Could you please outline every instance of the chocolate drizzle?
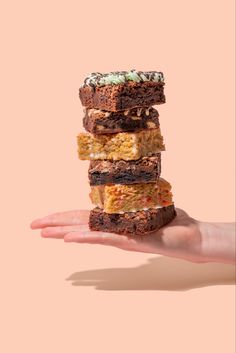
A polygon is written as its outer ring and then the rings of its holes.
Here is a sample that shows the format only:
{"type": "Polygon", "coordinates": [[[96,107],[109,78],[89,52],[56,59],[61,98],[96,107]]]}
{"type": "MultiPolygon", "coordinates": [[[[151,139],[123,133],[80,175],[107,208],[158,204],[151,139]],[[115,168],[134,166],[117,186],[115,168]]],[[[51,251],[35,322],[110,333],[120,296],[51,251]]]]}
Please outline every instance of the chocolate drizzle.
{"type": "Polygon", "coordinates": [[[107,73],[92,72],[87,78],[85,78],[83,86],[89,86],[93,87],[100,86],[104,86],[110,84],[115,85],[125,83],[129,81],[138,82],[144,82],[148,81],[157,82],[164,82],[164,77],[162,72],[152,71],[147,71],[145,72],[141,71],[132,70],[128,71],[118,71],[107,73]]]}

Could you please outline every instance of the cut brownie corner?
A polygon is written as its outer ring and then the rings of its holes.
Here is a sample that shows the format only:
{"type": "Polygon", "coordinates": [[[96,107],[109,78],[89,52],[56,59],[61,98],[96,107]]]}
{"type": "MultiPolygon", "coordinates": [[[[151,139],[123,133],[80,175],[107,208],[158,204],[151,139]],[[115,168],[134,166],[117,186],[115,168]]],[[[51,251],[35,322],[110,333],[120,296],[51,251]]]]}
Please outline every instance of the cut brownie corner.
{"type": "Polygon", "coordinates": [[[121,234],[133,237],[138,236],[145,236],[151,233],[156,231],[173,220],[176,215],[174,204],[169,206],[156,209],[151,209],[143,211],[133,212],[129,212],[122,214],[110,214],[103,212],[103,210],[97,207],[90,212],[89,222],[89,226],[92,231],[97,231],[108,232],[112,233],[121,234]]]}

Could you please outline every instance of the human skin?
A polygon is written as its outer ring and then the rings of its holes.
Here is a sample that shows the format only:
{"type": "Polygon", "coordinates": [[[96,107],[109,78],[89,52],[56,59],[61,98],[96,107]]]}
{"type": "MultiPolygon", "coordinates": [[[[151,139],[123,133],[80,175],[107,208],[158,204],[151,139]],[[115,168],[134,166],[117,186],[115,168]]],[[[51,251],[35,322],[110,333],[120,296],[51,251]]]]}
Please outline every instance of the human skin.
{"type": "Polygon", "coordinates": [[[98,244],[113,246],[124,250],[151,253],[174,257],[198,263],[205,262],[216,262],[234,264],[236,256],[235,253],[235,223],[219,223],[203,222],[190,217],[184,210],[176,208],[177,214],[176,218],[167,225],[149,235],[130,237],[124,235],[120,235],[95,231],[90,231],[88,225],[89,211],[85,210],[78,210],[55,213],[45,217],[36,220],[31,223],[31,229],[41,229],[41,237],[48,238],[63,239],[67,242],[98,244]]]}

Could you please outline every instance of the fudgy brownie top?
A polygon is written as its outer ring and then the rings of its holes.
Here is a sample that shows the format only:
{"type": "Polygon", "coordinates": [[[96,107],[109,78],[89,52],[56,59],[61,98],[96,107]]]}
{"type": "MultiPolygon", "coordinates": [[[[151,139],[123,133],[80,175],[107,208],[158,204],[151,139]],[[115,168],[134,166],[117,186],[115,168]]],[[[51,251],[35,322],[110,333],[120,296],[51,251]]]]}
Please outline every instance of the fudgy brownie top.
{"type": "Polygon", "coordinates": [[[160,82],[164,83],[164,77],[162,72],[152,71],[141,71],[131,70],[129,71],[118,71],[107,73],[103,73],[95,72],[86,77],[82,86],[82,87],[87,86],[95,87],[97,86],[114,85],[123,84],[129,81],[140,82],[150,81],[153,82],[160,82]]]}
{"type": "Polygon", "coordinates": [[[114,174],[120,171],[134,171],[141,168],[147,172],[152,172],[157,169],[158,163],[160,163],[161,158],[161,154],[160,153],[155,156],[148,157],[144,157],[138,160],[128,162],[123,160],[114,161],[104,160],[99,160],[91,161],[90,164],[89,171],[90,173],[95,172],[109,172],[109,174],[114,174]]]}
{"type": "Polygon", "coordinates": [[[138,236],[136,235],[144,236],[150,234],[149,233],[157,230],[175,218],[176,214],[174,205],[170,205],[170,206],[157,209],[151,209],[143,211],[133,212],[129,212],[122,214],[109,214],[104,212],[98,208],[93,209],[90,213],[89,221],[89,225],[90,229],[95,231],[112,232],[119,234],[125,234],[129,236],[138,236]]]}
{"type": "Polygon", "coordinates": [[[92,210],[91,213],[93,213],[93,216],[97,215],[101,215],[104,218],[109,218],[114,220],[114,218],[132,221],[142,221],[146,223],[150,222],[150,216],[155,216],[164,211],[170,210],[174,213],[175,213],[175,209],[174,204],[173,204],[166,207],[156,209],[152,208],[154,209],[143,210],[135,212],[126,212],[122,214],[109,214],[104,212],[101,208],[97,207],[92,210]]]}

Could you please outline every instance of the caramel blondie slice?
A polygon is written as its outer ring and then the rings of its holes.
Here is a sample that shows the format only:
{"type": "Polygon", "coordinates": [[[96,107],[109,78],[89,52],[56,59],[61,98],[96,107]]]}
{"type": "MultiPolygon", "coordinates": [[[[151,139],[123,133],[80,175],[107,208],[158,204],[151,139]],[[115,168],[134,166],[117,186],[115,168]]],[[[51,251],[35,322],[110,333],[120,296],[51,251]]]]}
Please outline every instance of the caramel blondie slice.
{"type": "Polygon", "coordinates": [[[107,213],[113,213],[136,212],[136,211],[167,206],[173,204],[172,197],[171,189],[171,185],[164,179],[161,177],[157,183],[139,184],[122,185],[118,184],[114,185],[104,185],[92,186],[91,189],[90,197],[93,204],[102,209],[107,213]]]}
{"type": "Polygon", "coordinates": [[[93,135],[89,133],[83,133],[79,134],[77,139],[78,143],[78,154],[80,159],[85,160],[97,160],[101,159],[116,160],[136,160],[143,157],[154,155],[161,151],[165,151],[165,147],[163,143],[163,138],[161,134],[160,127],[156,129],[149,129],[134,133],[122,133],[102,135],[93,135]]]}

